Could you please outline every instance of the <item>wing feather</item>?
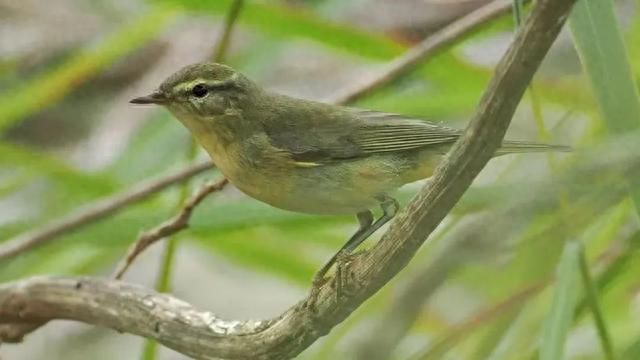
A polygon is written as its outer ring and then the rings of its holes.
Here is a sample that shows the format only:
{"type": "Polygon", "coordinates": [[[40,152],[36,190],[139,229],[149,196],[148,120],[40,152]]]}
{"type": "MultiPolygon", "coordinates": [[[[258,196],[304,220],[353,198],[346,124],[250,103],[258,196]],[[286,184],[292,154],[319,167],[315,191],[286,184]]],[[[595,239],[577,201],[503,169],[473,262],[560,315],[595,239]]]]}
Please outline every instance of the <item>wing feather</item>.
{"type": "Polygon", "coordinates": [[[460,131],[455,129],[431,123],[424,120],[412,118],[395,114],[365,110],[352,110],[362,122],[361,126],[356,129],[354,138],[357,145],[366,153],[392,152],[401,151],[430,146],[438,146],[455,142],[460,135],[460,131]]]}
{"type": "Polygon", "coordinates": [[[338,160],[364,157],[379,153],[399,152],[424,147],[432,147],[437,151],[443,151],[447,145],[453,144],[460,137],[461,131],[422,120],[397,114],[348,108],[346,108],[325,119],[313,121],[306,118],[299,122],[289,124],[284,131],[281,125],[277,131],[267,131],[273,145],[289,153],[292,159],[297,162],[320,164],[338,160]]]}

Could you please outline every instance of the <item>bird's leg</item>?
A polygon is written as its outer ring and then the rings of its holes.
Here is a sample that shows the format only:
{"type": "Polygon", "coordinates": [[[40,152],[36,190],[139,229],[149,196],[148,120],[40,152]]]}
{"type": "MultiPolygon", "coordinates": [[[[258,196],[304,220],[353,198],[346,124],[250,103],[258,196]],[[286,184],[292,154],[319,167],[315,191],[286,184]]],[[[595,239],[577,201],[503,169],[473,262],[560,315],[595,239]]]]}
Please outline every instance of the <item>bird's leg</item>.
{"type": "Polygon", "coordinates": [[[399,209],[399,204],[395,199],[385,195],[378,197],[383,213],[383,215],[375,221],[375,222],[359,235],[359,239],[352,242],[348,242],[338,253],[335,257],[337,265],[336,274],[336,295],[338,299],[340,299],[344,290],[348,290],[348,284],[352,275],[348,268],[350,260],[349,254],[360,244],[395,216],[399,209]]]}
{"type": "Polygon", "coordinates": [[[349,274],[348,268],[349,254],[371,235],[395,216],[399,208],[397,200],[385,195],[377,197],[384,214],[373,223],[373,214],[369,211],[358,213],[358,219],[360,223],[360,228],[326,264],[315,275],[311,292],[308,301],[306,302],[308,306],[314,306],[319,289],[325,281],[324,277],[333,264],[337,262],[336,279],[336,294],[340,299],[342,289],[347,282],[349,274]]]}
{"type": "Polygon", "coordinates": [[[313,281],[311,292],[309,298],[308,305],[313,305],[317,296],[318,291],[325,281],[324,276],[336,261],[340,253],[346,249],[353,249],[363,241],[359,240],[361,235],[372,225],[374,218],[372,213],[369,209],[365,211],[361,212],[356,215],[360,225],[359,228],[343,246],[340,251],[333,255],[330,259],[316,274],[313,281]],[[351,244],[357,241],[355,247],[351,244]]]}
{"type": "Polygon", "coordinates": [[[324,276],[336,261],[340,252],[350,252],[358,246],[364,239],[361,239],[363,234],[372,226],[374,218],[372,212],[368,210],[356,214],[360,225],[359,228],[342,247],[336,254],[335,253],[316,274],[313,281],[314,287],[317,285],[322,285],[324,282],[324,276]]]}

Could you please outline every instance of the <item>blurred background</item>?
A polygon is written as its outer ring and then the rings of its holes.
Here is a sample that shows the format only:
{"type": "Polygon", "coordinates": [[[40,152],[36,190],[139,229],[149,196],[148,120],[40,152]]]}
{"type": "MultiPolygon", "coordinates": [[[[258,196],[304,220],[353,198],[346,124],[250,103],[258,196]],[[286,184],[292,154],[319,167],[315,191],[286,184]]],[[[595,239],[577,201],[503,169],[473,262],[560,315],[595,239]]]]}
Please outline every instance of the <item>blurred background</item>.
{"type": "MultiPolygon", "coordinates": [[[[615,8],[615,18],[599,12],[586,22],[587,8],[572,18],[552,49],[520,105],[507,136],[512,139],[544,141],[574,146],[574,154],[509,155],[494,159],[405,270],[328,335],[301,354],[299,359],[532,359],[561,349],[567,359],[640,358],[640,279],[637,171],[640,167],[636,129],[640,123],[637,87],[640,71],[640,1],[589,0],[596,10],[615,8]]],[[[190,134],[163,109],[131,106],[129,99],[149,92],[181,66],[211,59],[233,0],[161,0],[0,0],[0,244],[147,180],[160,178],[208,157],[200,150],[192,156],[190,134]]],[[[271,90],[309,99],[326,100],[376,76],[384,65],[453,20],[490,2],[483,0],[246,0],[239,12],[224,61],[271,90]]],[[[357,227],[353,217],[308,216],[278,210],[249,198],[229,186],[198,206],[189,229],[178,235],[166,290],[197,306],[232,319],[266,318],[278,315],[306,295],[314,272],[338,249],[357,227]]],[[[411,115],[464,128],[490,79],[493,69],[513,37],[519,16],[525,18],[529,10],[526,6],[521,13],[510,10],[382,88],[358,100],[353,106],[411,115]]],[[[222,177],[216,170],[209,170],[181,185],[173,186],[117,212],[0,263],[0,279],[4,282],[41,274],[80,274],[108,276],[137,236],[174,214],[183,198],[208,180],[222,177]]],[[[1,359],[185,359],[182,355],[127,334],[71,322],[56,321],[28,336],[22,344],[0,346],[1,359]]],[[[125,276],[125,280],[154,288],[161,278],[166,241],[146,251],[125,276]]],[[[424,183],[401,188],[399,198],[406,204],[424,183]]]]}

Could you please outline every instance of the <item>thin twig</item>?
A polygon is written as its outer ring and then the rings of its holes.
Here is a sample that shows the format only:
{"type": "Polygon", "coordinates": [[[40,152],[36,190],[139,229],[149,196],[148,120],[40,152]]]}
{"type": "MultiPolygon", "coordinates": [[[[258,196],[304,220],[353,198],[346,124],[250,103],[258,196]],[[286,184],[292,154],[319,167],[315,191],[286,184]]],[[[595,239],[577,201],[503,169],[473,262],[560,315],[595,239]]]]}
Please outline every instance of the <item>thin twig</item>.
{"type": "Polygon", "coordinates": [[[294,357],[341,322],[406,266],[427,238],[450,211],[500,145],[514,112],[531,79],[566,20],[575,0],[538,0],[530,16],[522,27],[500,63],[471,123],[435,172],[434,177],[397,216],[387,231],[372,249],[354,255],[346,272],[340,299],[336,295],[336,278],[332,278],[320,287],[314,308],[308,306],[308,298],[274,319],[263,321],[224,321],[208,311],[199,311],[184,301],[137,286],[111,280],[72,277],[58,278],[32,278],[0,286],[0,322],[11,323],[31,320],[70,319],[106,326],[157,340],[168,347],[187,355],[201,359],[223,358],[286,359],[294,357]]]}
{"type": "Polygon", "coordinates": [[[496,0],[479,8],[456,20],[434,33],[393,61],[388,64],[378,73],[371,78],[359,84],[339,95],[329,100],[330,103],[345,104],[351,103],[363,97],[388,84],[402,75],[422,64],[426,58],[430,58],[439,52],[463,38],[489,22],[509,12],[511,8],[511,0],[496,0]]]}
{"type": "Polygon", "coordinates": [[[133,262],[146,248],[165,237],[172,235],[188,227],[191,216],[195,207],[210,194],[222,190],[228,182],[227,178],[221,180],[209,182],[200,188],[195,195],[188,200],[177,214],[173,217],[160,224],[156,227],[141,234],[132,246],[121,264],[115,272],[114,279],[120,279],[133,262]]]}
{"type": "Polygon", "coordinates": [[[550,280],[545,279],[526,287],[499,302],[479,311],[461,323],[455,326],[443,337],[422,354],[415,356],[415,359],[425,360],[430,359],[440,359],[448,348],[470,333],[474,331],[479,327],[485,325],[488,321],[504,315],[509,312],[516,309],[521,306],[542,290],[549,284],[550,280]]]}
{"type": "Polygon", "coordinates": [[[227,52],[228,46],[229,46],[233,28],[236,22],[239,17],[240,12],[244,4],[244,0],[235,0],[232,4],[225,18],[223,29],[220,39],[217,41],[216,46],[211,56],[212,61],[217,63],[221,62],[224,58],[227,52]]]}
{"type": "MultiPolygon", "coordinates": [[[[444,27],[427,38],[410,50],[387,65],[383,71],[374,79],[352,88],[332,101],[337,104],[345,104],[353,102],[364,97],[371,92],[389,83],[401,75],[411,70],[456,41],[475,31],[478,27],[509,11],[510,7],[510,0],[496,0],[475,10],[444,27]]],[[[79,228],[91,222],[112,214],[131,204],[135,203],[144,199],[127,195],[135,191],[129,190],[103,201],[115,203],[107,213],[100,210],[101,204],[95,203],[85,208],[81,208],[70,214],[42,228],[18,236],[0,245],[0,261],[15,256],[36,246],[52,241],[61,235],[79,228]],[[132,197],[126,201],[118,201],[123,198],[132,197]]],[[[151,185],[142,183],[135,187],[140,191],[144,191],[147,185],[151,194],[163,189],[165,187],[155,188],[151,185]]],[[[183,181],[207,169],[203,169],[194,173],[190,176],[185,176],[179,180],[183,181]]],[[[158,181],[169,181],[169,177],[158,181]]],[[[188,172],[191,166],[183,171],[188,172]]]]}
{"type": "Polygon", "coordinates": [[[79,208],[65,216],[41,228],[30,231],[9,239],[0,244],[0,261],[8,259],[52,240],[62,235],[76,230],[81,227],[111,215],[128,206],[146,199],[170,186],[174,185],[214,167],[210,161],[192,165],[177,172],[159,179],[140,183],[135,186],[115,195],[91,203],[79,208]]]}

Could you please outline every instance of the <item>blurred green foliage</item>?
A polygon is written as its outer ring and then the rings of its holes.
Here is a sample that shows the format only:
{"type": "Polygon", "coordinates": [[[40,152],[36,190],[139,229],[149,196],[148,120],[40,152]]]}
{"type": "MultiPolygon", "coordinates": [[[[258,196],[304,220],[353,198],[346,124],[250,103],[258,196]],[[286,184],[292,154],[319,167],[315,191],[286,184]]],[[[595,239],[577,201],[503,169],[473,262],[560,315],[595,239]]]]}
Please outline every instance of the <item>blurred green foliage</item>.
{"type": "MultiPolygon", "coordinates": [[[[453,241],[461,223],[480,215],[493,214],[493,222],[485,226],[501,229],[504,238],[479,239],[456,254],[464,259],[445,281],[433,302],[426,302],[406,340],[399,344],[393,356],[401,360],[416,354],[430,354],[437,339],[446,339],[437,350],[438,357],[516,359],[530,353],[554,360],[559,354],[578,359],[601,359],[603,354],[597,345],[577,351],[571,345],[585,341],[578,336],[585,327],[593,330],[587,340],[597,344],[595,327],[585,302],[576,262],[578,250],[583,245],[594,276],[605,323],[612,337],[615,353],[628,360],[640,357],[640,329],[637,312],[639,260],[638,217],[628,192],[637,193],[637,173],[621,167],[584,174],[575,169],[602,160],[591,150],[598,144],[616,143],[621,134],[636,129],[640,114],[637,89],[640,69],[640,13],[636,7],[627,25],[621,26],[611,10],[611,0],[582,0],[571,19],[571,30],[584,71],[543,71],[533,81],[538,101],[554,142],[577,144],[577,157],[584,151],[594,156],[576,161],[573,155],[561,158],[552,170],[545,157],[521,155],[497,159],[452,212],[449,221],[401,275],[301,358],[351,358],[354,350],[351,334],[374,320],[390,306],[394,292],[424,264],[436,261],[434,250],[453,241]],[[487,311],[536,284],[544,284],[501,311],[487,311]],[[467,324],[462,336],[449,336],[467,324]],[[446,294],[455,290],[465,295],[461,298],[446,294]],[[636,176],[619,175],[623,169],[636,176]],[[442,311],[443,300],[450,308],[442,311]],[[479,320],[472,326],[464,321],[479,320]]],[[[232,1],[156,0],[147,2],[147,12],[133,17],[103,39],[77,47],[65,59],[45,64],[38,73],[21,78],[20,59],[0,59],[0,189],[0,205],[29,204],[7,220],[0,219],[0,241],[42,225],[85,204],[113,194],[147,178],[161,176],[184,166],[189,136],[166,112],[152,112],[120,155],[100,172],[77,170],[65,157],[34,144],[13,139],[10,131],[72,96],[77,87],[106,73],[112,65],[142,51],[179,24],[196,17],[218,23],[232,1]]],[[[180,234],[185,244],[260,273],[266,273],[301,288],[308,287],[313,273],[356,227],[354,218],[310,216],[281,211],[242,196],[227,193],[214,196],[197,209],[189,230],[180,234]]],[[[249,45],[233,52],[230,62],[249,74],[268,70],[277,54],[298,41],[358,66],[380,65],[405,51],[410,45],[389,36],[330,21],[316,9],[323,1],[305,1],[303,11],[278,1],[248,1],[238,24],[249,35],[249,45]]],[[[491,76],[492,67],[469,56],[468,49],[514,31],[513,17],[507,15],[355,105],[444,121],[457,122],[470,116],[491,76]]],[[[0,265],[0,279],[6,281],[38,274],[100,274],[110,269],[141,230],[151,228],[173,214],[178,191],[171,188],[116,215],[86,227],[0,265]]],[[[536,130],[529,100],[525,99],[512,126],[516,137],[535,138],[536,130]]],[[[563,39],[548,67],[560,58],[579,68],[570,42],[563,39]]],[[[400,191],[399,197],[406,203],[417,190],[414,185],[400,191]]],[[[218,174],[210,172],[194,179],[195,185],[218,174]]]]}

